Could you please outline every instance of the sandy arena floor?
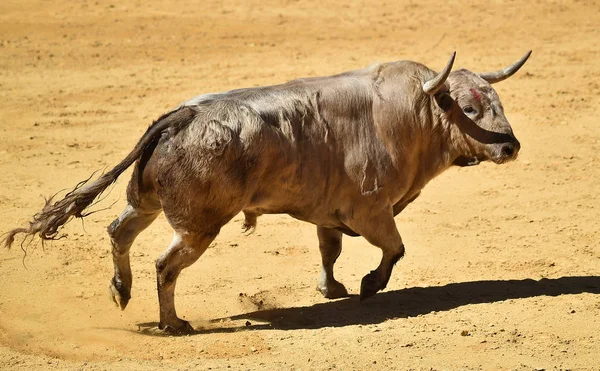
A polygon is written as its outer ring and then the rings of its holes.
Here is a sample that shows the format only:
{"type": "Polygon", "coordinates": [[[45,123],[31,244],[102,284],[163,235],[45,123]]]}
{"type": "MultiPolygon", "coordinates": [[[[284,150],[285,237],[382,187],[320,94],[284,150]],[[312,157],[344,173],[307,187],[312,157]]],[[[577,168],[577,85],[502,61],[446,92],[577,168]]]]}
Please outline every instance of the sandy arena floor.
{"type": "MultiPolygon", "coordinates": [[[[48,1],[2,0],[0,10],[0,234],[27,221],[42,205],[43,197],[71,187],[98,169],[110,168],[126,155],[152,120],[184,100],[201,93],[284,82],[299,77],[327,75],[392,60],[411,59],[441,70],[452,50],[457,50],[457,66],[479,71],[496,70],[516,61],[529,49],[535,50],[528,64],[511,79],[495,85],[523,150],[515,163],[450,170],[428,185],[420,198],[396,218],[408,254],[397,266],[386,291],[361,304],[356,297],[334,301],[325,300],[315,290],[320,263],[315,227],[282,215],[261,217],[256,233],[246,238],[240,232],[241,216],[225,227],[212,248],[180,277],[177,290],[178,312],[203,331],[192,337],[163,337],[155,330],[158,313],[153,262],[171,240],[171,231],[163,217],[139,237],[131,251],[134,274],[133,300],[122,313],[107,298],[112,265],[105,228],[123,208],[128,171],[100,206],[110,208],[64,228],[70,237],[53,243],[29,245],[26,260],[18,247],[0,252],[0,368],[13,370],[50,369],[227,369],[362,370],[373,369],[600,370],[600,346],[600,4],[596,1],[450,1],[443,3],[398,0],[377,2],[271,0],[243,2],[240,6],[219,1],[48,1]]],[[[356,295],[361,278],[378,264],[381,252],[361,238],[346,238],[336,275],[356,295]]]]}

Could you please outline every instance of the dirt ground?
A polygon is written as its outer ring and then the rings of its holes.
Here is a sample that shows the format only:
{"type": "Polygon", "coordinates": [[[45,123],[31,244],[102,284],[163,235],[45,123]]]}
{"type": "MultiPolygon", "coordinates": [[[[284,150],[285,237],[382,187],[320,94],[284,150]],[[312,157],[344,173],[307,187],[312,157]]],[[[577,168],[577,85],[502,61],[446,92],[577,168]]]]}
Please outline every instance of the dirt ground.
{"type": "MultiPolygon", "coordinates": [[[[396,218],[408,255],[398,264],[386,291],[361,304],[356,296],[334,301],[323,299],[315,289],[320,263],[315,227],[281,215],[261,217],[256,233],[247,237],[240,233],[241,216],[225,227],[206,255],[181,275],[176,293],[178,312],[200,330],[194,336],[166,337],[157,332],[158,307],[155,286],[154,262],[173,236],[163,216],[138,238],[132,250],[133,298],[125,312],[118,311],[107,297],[112,265],[106,227],[122,209],[129,172],[122,177],[99,208],[109,208],[81,221],[74,221],[65,228],[68,238],[42,246],[36,241],[27,246],[27,258],[18,247],[0,252],[0,369],[230,369],[359,370],[373,369],[600,370],[600,125],[600,3],[596,1],[449,1],[442,3],[398,0],[377,2],[271,0],[242,2],[239,6],[221,1],[46,1],[2,0],[0,10],[0,234],[24,223],[43,205],[43,197],[74,186],[95,171],[112,167],[127,154],[152,120],[184,100],[201,93],[279,83],[299,77],[327,75],[387,61],[411,58],[439,71],[453,50],[457,51],[456,66],[484,72],[505,67],[533,48],[531,60],[512,78],[495,86],[522,147],[519,160],[504,166],[485,164],[473,168],[451,169],[429,184],[420,198],[396,218]]],[[[381,252],[361,238],[345,238],[336,276],[356,295],[362,277],[377,265],[381,252]]]]}

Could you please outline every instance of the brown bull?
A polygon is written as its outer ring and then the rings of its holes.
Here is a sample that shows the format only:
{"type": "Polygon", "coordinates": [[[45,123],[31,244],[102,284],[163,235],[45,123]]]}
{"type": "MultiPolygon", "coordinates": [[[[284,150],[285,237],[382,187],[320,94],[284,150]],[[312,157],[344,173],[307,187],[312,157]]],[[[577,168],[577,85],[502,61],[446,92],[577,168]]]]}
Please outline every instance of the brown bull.
{"type": "Polygon", "coordinates": [[[341,251],[342,233],[363,237],[382,250],[381,264],[362,279],[360,295],[363,300],[386,287],[394,265],[404,255],[404,246],[393,217],[415,199],[430,180],[453,165],[466,166],[489,160],[500,163],[515,159],[520,147],[505,116],[498,96],[490,84],[503,80],[517,71],[529,57],[530,51],[517,63],[499,72],[478,74],[465,70],[451,72],[454,55],[439,75],[422,64],[409,61],[394,62],[329,77],[296,80],[282,85],[236,90],[224,93],[204,95],[191,100],[154,122],[123,161],[95,181],[77,187],[60,201],[47,203],[43,210],[34,216],[28,227],[11,230],[6,241],[9,247],[17,233],[37,234],[43,239],[56,239],[60,227],[73,217],[83,217],[85,209],[135,161],[134,172],[127,191],[128,207],[107,229],[111,238],[115,273],[110,286],[114,302],[123,310],[129,302],[132,280],[128,251],[136,236],[153,222],[162,210],[175,232],[172,242],[156,263],[161,328],[177,332],[191,331],[189,323],[177,317],[174,304],[175,283],[181,270],[193,264],[204,252],[225,224],[242,210],[246,217],[245,228],[254,228],[258,215],[282,212],[316,225],[322,259],[322,271],[317,288],[327,298],[347,296],[346,288],[333,277],[333,266],[341,251]]]}

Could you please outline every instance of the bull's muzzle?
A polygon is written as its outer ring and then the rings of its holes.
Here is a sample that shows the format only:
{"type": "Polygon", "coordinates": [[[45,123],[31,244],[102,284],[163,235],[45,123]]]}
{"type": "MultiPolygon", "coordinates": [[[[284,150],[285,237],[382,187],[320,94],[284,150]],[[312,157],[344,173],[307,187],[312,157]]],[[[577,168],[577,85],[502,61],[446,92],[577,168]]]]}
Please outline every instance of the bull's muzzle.
{"type": "Polygon", "coordinates": [[[494,152],[492,156],[492,161],[496,163],[501,164],[506,162],[515,160],[521,147],[520,143],[515,137],[514,140],[500,144],[495,145],[494,152]]]}

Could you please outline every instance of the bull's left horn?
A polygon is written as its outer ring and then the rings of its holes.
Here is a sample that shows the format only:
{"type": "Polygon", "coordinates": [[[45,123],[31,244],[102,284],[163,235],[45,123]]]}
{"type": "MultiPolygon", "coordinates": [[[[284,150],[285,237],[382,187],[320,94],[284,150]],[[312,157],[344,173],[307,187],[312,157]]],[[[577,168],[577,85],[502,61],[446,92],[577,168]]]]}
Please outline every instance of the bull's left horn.
{"type": "Polygon", "coordinates": [[[437,76],[430,80],[426,81],[423,85],[423,91],[430,95],[435,95],[441,88],[444,84],[450,73],[456,56],[456,51],[453,53],[443,71],[440,72],[437,76]]]}
{"type": "Polygon", "coordinates": [[[532,52],[531,50],[524,56],[518,61],[512,65],[504,69],[495,72],[479,73],[478,75],[489,83],[492,84],[502,81],[508,78],[518,71],[525,63],[528,59],[532,52]]]}

